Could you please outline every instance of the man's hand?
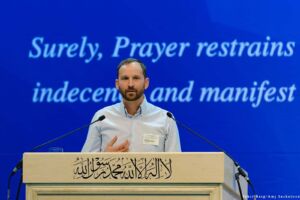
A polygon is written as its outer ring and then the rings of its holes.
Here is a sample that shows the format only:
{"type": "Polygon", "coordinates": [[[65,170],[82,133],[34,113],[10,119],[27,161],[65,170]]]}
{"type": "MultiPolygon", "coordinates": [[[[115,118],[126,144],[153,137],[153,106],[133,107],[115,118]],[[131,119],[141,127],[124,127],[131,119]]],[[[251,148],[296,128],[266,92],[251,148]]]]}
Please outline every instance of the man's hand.
{"type": "Polygon", "coordinates": [[[124,142],[118,145],[114,145],[118,138],[119,137],[115,136],[114,137],[108,144],[105,149],[105,152],[128,152],[129,150],[129,141],[127,140],[124,142]]]}

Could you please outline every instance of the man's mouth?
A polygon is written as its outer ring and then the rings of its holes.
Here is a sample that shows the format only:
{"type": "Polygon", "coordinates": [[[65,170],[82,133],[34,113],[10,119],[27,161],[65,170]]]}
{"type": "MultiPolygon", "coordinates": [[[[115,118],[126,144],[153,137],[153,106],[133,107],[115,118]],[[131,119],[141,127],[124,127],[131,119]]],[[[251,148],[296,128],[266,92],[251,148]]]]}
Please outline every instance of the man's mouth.
{"type": "Polygon", "coordinates": [[[136,90],[126,90],[126,93],[129,93],[136,92],[136,90]]]}

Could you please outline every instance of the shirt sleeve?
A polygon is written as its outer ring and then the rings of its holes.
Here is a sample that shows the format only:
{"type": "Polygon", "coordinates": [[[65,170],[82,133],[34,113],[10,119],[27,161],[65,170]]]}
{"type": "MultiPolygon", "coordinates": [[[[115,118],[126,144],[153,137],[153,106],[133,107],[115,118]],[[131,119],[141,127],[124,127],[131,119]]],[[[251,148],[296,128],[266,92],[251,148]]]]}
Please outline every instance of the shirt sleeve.
{"type": "MultiPolygon", "coordinates": [[[[97,152],[101,151],[101,142],[102,144],[101,132],[100,128],[97,124],[96,122],[89,127],[89,129],[85,143],[81,151],[82,152],[97,152]]],[[[97,119],[100,115],[99,115],[96,113],[93,118],[92,121],[92,122],[97,119]]]]}
{"type": "Polygon", "coordinates": [[[171,120],[168,116],[167,121],[168,126],[167,128],[168,132],[167,137],[165,143],[165,152],[181,152],[181,147],[179,135],[178,129],[176,123],[172,118],[171,120]]]}

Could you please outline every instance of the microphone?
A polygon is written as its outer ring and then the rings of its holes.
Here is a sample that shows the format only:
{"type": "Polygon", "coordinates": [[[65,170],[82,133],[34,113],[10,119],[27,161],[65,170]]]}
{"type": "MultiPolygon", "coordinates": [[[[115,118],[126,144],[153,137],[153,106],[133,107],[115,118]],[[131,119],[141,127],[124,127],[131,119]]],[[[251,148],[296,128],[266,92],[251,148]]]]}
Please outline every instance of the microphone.
{"type": "MultiPolygon", "coordinates": [[[[99,118],[89,124],[86,124],[78,128],[72,130],[64,134],[53,139],[47,141],[35,147],[28,152],[33,152],[37,150],[42,148],[43,147],[60,140],[73,134],[99,121],[103,121],[105,119],[105,115],[101,115],[99,118]]],[[[15,173],[21,168],[22,168],[22,160],[20,160],[13,170],[12,172],[15,173]]]]}
{"type": "MultiPolygon", "coordinates": [[[[86,124],[78,128],[72,130],[64,134],[53,139],[47,141],[37,146],[36,146],[28,152],[34,152],[50,144],[60,140],[73,134],[97,122],[102,121],[106,118],[105,115],[101,115],[99,118],[94,121],[88,124],[86,124]]],[[[11,172],[8,178],[8,190],[7,199],[10,200],[10,184],[12,176],[14,176],[17,172],[19,170],[23,167],[23,159],[21,159],[16,165],[11,172]]]]}
{"type": "Polygon", "coordinates": [[[213,142],[208,139],[202,135],[192,129],[186,125],[180,122],[173,117],[172,113],[168,112],[167,111],[167,116],[172,119],[178,124],[183,127],[187,130],[203,140],[207,143],[212,146],[219,151],[220,151],[226,154],[234,163],[237,168],[238,172],[240,172],[241,175],[246,178],[247,182],[249,179],[245,171],[240,166],[232,157],[232,156],[228,154],[225,150],[220,147],[213,142]]]}
{"type": "MultiPolygon", "coordinates": [[[[239,175],[243,176],[248,183],[252,189],[255,194],[255,190],[250,180],[250,179],[245,171],[232,156],[228,153],[222,148],[199,133],[192,129],[188,126],[181,122],[175,119],[172,113],[170,112],[166,112],[167,116],[172,119],[178,124],[189,132],[193,134],[199,138],[203,140],[207,143],[212,146],[219,151],[223,152],[226,155],[231,159],[236,167],[237,171],[235,178],[237,179],[238,184],[241,184],[239,183],[238,179],[238,175],[239,175]]],[[[239,186],[241,197],[242,200],[243,198],[243,197],[241,193],[240,185],[239,186]]],[[[257,195],[253,195],[255,196],[257,195]]]]}

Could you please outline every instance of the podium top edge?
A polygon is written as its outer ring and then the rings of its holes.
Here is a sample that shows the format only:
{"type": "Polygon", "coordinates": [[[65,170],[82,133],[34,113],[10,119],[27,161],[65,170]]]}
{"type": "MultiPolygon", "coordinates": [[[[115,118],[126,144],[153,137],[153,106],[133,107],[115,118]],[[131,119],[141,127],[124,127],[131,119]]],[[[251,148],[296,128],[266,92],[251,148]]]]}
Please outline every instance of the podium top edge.
{"type": "Polygon", "coordinates": [[[117,155],[152,155],[150,154],[157,155],[163,155],[182,154],[186,154],[193,155],[197,154],[202,155],[208,154],[211,155],[215,154],[220,155],[225,155],[225,153],[223,152],[128,152],[124,153],[118,152],[24,152],[23,155],[33,155],[31,154],[37,155],[46,154],[48,155],[53,154],[57,155],[61,154],[76,155],[92,155],[97,154],[110,155],[108,154],[117,155]]]}

